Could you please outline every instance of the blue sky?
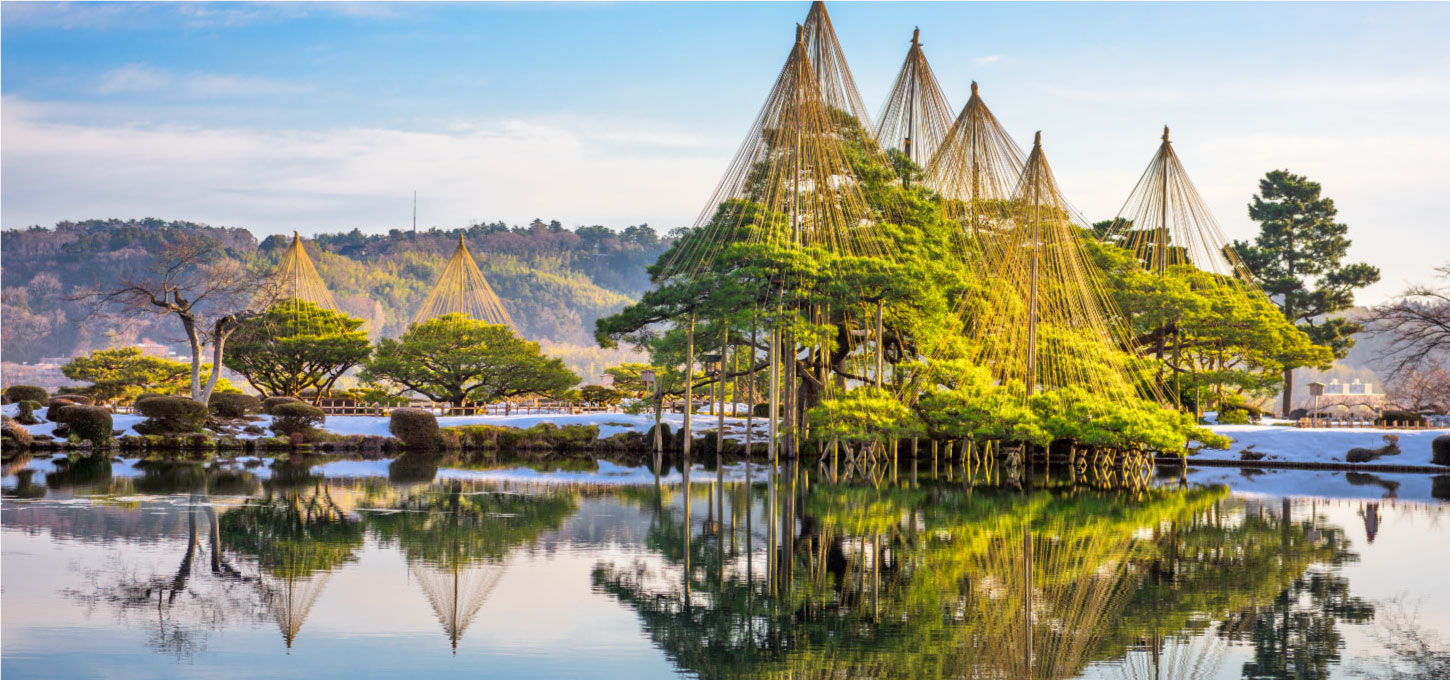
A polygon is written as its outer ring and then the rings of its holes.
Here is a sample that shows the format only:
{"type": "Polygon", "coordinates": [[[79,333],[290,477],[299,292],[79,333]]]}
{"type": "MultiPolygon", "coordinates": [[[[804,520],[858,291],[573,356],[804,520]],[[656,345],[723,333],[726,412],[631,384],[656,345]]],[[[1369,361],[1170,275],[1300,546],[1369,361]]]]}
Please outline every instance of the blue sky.
{"type": "MultiPolygon", "coordinates": [[[[92,217],[162,217],[248,227],[257,233],[405,227],[417,189],[420,224],[452,227],[479,219],[523,223],[534,217],[617,227],[644,222],[663,228],[693,223],[774,80],[808,4],[791,3],[504,4],[217,4],[5,3],[0,9],[0,202],[4,228],[92,217]]],[[[954,107],[964,103],[970,79],[978,80],[988,103],[1020,143],[1041,128],[1047,153],[1068,195],[1090,220],[1115,214],[1153,152],[1162,123],[1172,125],[1177,150],[1231,238],[1255,233],[1244,208],[1264,171],[1283,166],[1324,183],[1356,240],[1351,255],[1382,267],[1386,281],[1363,296],[1370,301],[1392,294],[1450,259],[1450,223],[1442,198],[1450,193],[1450,4],[1059,4],[833,3],[829,7],[862,94],[873,112],[879,107],[915,27],[954,107]]]]}

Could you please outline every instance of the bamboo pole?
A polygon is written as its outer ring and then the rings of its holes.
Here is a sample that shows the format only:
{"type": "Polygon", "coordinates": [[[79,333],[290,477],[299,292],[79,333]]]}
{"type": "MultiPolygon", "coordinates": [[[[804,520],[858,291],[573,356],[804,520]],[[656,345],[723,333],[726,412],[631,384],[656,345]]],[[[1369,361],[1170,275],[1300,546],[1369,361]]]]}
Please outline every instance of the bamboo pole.
{"type": "Polygon", "coordinates": [[[695,317],[692,311],[688,320],[685,389],[685,401],[682,433],[684,437],[683,444],[683,452],[686,457],[690,456],[692,439],[693,382],[695,317]]]}

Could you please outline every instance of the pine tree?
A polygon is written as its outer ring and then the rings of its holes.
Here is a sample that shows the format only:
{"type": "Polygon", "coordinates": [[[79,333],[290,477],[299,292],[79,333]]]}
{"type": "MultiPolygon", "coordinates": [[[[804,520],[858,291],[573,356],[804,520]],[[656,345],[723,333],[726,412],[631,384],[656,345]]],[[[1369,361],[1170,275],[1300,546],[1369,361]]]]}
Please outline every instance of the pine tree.
{"type": "MultiPolygon", "coordinates": [[[[1337,210],[1332,199],[1321,196],[1321,185],[1286,170],[1273,170],[1260,180],[1259,193],[1248,207],[1250,218],[1260,223],[1260,233],[1253,243],[1236,242],[1232,245],[1287,319],[1305,331],[1315,343],[1330,346],[1336,358],[1343,358],[1354,343],[1353,335],[1361,330],[1362,325],[1346,318],[1330,318],[1326,316],[1354,306],[1354,290],[1379,281],[1379,269],[1364,263],[1347,264],[1343,262],[1350,244],[1346,225],[1336,221],[1337,210]]],[[[1284,369],[1283,411],[1286,416],[1293,407],[1293,368],[1284,369]]]]}

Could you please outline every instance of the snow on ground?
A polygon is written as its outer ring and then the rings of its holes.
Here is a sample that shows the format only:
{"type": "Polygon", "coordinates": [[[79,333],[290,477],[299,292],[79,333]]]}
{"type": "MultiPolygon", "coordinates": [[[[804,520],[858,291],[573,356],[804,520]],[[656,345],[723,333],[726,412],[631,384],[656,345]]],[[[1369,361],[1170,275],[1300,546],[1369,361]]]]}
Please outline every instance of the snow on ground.
{"type": "MultiPolygon", "coordinates": [[[[132,414],[112,414],[113,430],[124,430],[123,435],[139,435],[132,428],[147,418],[143,416],[132,414]]],[[[33,413],[39,422],[33,425],[22,425],[31,435],[47,435],[52,436],[57,423],[45,420],[44,415],[47,409],[42,407],[33,413]]],[[[7,404],[0,407],[0,412],[12,418],[16,417],[19,408],[18,404],[7,404]]]]}
{"type": "Polygon", "coordinates": [[[1252,446],[1254,451],[1266,453],[1264,461],[1343,463],[1347,451],[1352,448],[1378,448],[1384,445],[1384,434],[1398,435],[1401,455],[1384,457],[1373,462],[1380,464],[1430,465],[1431,441],[1437,436],[1450,434],[1450,429],[1428,430],[1401,430],[1354,428],[1332,428],[1314,429],[1267,425],[1211,425],[1208,429],[1231,438],[1234,444],[1227,450],[1204,449],[1193,459],[1225,460],[1240,461],[1240,450],[1252,446]]]}
{"type": "MultiPolygon", "coordinates": [[[[520,428],[529,428],[544,422],[559,426],[572,425],[593,425],[599,427],[599,438],[605,438],[624,432],[647,433],[654,423],[653,414],[590,413],[586,414],[551,414],[448,416],[437,417],[439,425],[444,428],[471,425],[487,425],[520,428]]],[[[389,436],[387,416],[328,416],[322,428],[330,432],[342,435],[366,435],[389,436]]],[[[697,413],[692,418],[692,428],[696,434],[715,431],[717,423],[717,416],[697,413]]],[[[725,430],[727,438],[744,441],[747,419],[726,417],[725,430]]],[[[683,414],[665,414],[661,420],[676,432],[683,426],[683,414]]],[[[767,425],[763,419],[756,419],[754,425],[757,441],[767,433],[767,425]]]]}

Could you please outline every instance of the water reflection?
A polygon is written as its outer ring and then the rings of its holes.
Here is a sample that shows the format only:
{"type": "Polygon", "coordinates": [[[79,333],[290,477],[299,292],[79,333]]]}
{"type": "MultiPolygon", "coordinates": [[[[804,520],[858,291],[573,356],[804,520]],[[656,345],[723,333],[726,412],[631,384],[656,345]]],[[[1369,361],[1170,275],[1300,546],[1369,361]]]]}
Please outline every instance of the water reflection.
{"type": "MultiPolygon", "coordinates": [[[[654,484],[616,486],[605,473],[583,483],[574,474],[603,464],[577,461],[557,474],[568,483],[483,481],[454,478],[463,471],[509,466],[504,459],[462,461],[415,455],[378,463],[371,474],[338,477],[315,464],[219,465],[67,459],[6,469],[4,529],[49,536],[59,550],[69,539],[104,546],[146,546],[145,552],[108,548],[106,561],[76,565],[62,596],[90,612],[110,612],[124,629],[144,632],[147,646],[166,658],[197,659],[225,632],[273,625],[282,638],[251,652],[291,652],[307,644],[304,626],[323,604],[328,585],[371,555],[396,555],[418,605],[430,610],[452,651],[498,643],[464,636],[488,614],[504,583],[544,596],[561,586],[534,574],[564,544],[588,561],[591,591],[559,594],[580,599],[601,596],[635,617],[643,636],[680,672],[701,677],[1106,678],[1328,678],[1343,673],[1351,654],[1346,631],[1375,623],[1376,605],[1353,590],[1345,571],[1360,559],[1347,527],[1364,550],[1375,543],[1394,499],[1364,504],[1327,522],[1317,502],[1235,496],[1225,487],[1187,484],[1183,478],[1088,479],[1081,470],[975,469],[931,464],[856,468],[696,465],[662,459],[643,472],[654,484]]],[[[371,599],[354,588],[335,606],[366,609],[371,599]]],[[[1400,649],[1397,659],[1442,659],[1434,641],[1418,656],[1400,649]]],[[[1412,582],[1407,585],[1429,593],[1438,583],[1412,582]]],[[[329,668],[350,668],[346,653],[329,668]]],[[[8,612],[6,627],[26,624],[8,612]]],[[[28,576],[6,570],[11,584],[28,576]]]]}

